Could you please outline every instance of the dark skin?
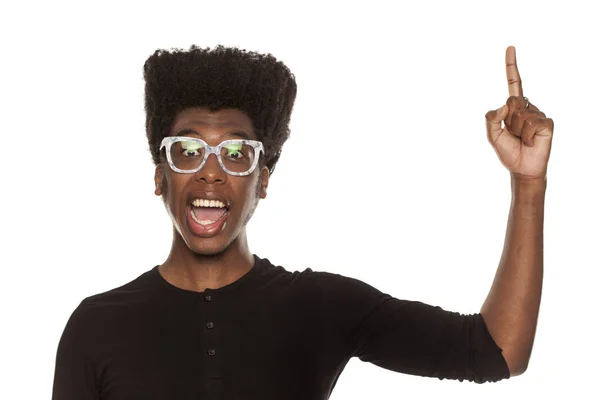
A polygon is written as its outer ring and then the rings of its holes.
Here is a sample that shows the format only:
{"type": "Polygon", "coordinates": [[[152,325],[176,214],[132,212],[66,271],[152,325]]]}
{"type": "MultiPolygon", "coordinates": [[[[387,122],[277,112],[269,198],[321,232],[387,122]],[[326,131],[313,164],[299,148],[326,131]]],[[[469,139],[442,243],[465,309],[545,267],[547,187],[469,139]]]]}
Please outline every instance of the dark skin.
{"type": "MultiPolygon", "coordinates": [[[[481,309],[482,316],[494,340],[502,349],[511,376],[522,374],[527,368],[533,345],[541,297],[543,270],[543,227],[546,174],[554,128],[553,121],[524,98],[514,47],[508,47],[506,54],[506,70],[510,97],[504,106],[485,115],[488,139],[502,163],[511,172],[512,198],[507,227],[504,248],[492,287],[481,309]]],[[[184,289],[201,292],[208,288],[219,288],[236,281],[253,267],[253,258],[248,248],[245,227],[261,197],[265,199],[269,176],[267,167],[257,168],[250,176],[240,177],[230,176],[222,170],[215,156],[211,155],[203,168],[195,174],[175,174],[165,162],[155,168],[156,195],[162,195],[174,225],[174,238],[169,258],[158,268],[163,277],[172,284],[184,289]],[[229,222],[223,231],[211,238],[202,238],[193,234],[188,227],[185,214],[191,192],[197,190],[218,192],[231,202],[229,222]]],[[[217,145],[235,131],[244,131],[250,139],[256,139],[251,120],[241,111],[228,109],[211,112],[205,109],[187,109],[177,116],[170,135],[177,135],[180,130],[190,128],[211,145],[217,145]]]]}
{"type": "MultiPolygon", "coordinates": [[[[171,250],[167,260],[158,268],[161,275],[170,283],[183,289],[202,292],[207,288],[216,289],[234,282],[247,273],[253,266],[254,260],[247,243],[246,226],[260,198],[265,198],[269,177],[268,167],[257,167],[250,175],[241,177],[229,175],[221,168],[215,155],[211,154],[201,170],[192,174],[177,173],[171,170],[166,161],[157,166],[155,172],[155,194],[162,197],[173,224],[173,240],[171,250]],[[199,237],[189,229],[185,209],[189,205],[191,193],[196,191],[218,194],[227,200],[229,206],[227,224],[218,234],[208,238],[199,237]]],[[[237,134],[245,134],[248,139],[257,140],[252,121],[245,113],[234,109],[224,109],[213,112],[202,108],[191,108],[181,112],[176,117],[169,136],[183,136],[180,132],[185,129],[195,130],[193,136],[203,139],[210,145],[217,145],[226,139],[241,138],[237,134]]]]}
{"type": "Polygon", "coordinates": [[[554,122],[537,108],[524,99],[521,78],[517,68],[515,47],[509,46],[505,58],[509,97],[505,105],[486,114],[486,123],[488,140],[496,152],[502,164],[509,170],[511,178],[512,197],[503,251],[493,284],[481,310],[481,314],[495,342],[502,348],[511,376],[521,375],[527,368],[533,346],[541,298],[543,274],[543,226],[547,168],[553,135],[554,122]]]}

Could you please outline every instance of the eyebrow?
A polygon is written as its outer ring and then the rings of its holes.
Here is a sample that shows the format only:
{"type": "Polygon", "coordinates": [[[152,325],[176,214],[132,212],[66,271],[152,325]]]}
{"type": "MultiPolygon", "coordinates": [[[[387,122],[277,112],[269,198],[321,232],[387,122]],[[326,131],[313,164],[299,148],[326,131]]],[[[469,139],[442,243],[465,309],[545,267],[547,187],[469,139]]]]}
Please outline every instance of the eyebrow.
{"type": "MultiPolygon", "coordinates": [[[[241,130],[236,130],[231,132],[230,132],[226,135],[229,137],[239,137],[250,141],[250,137],[245,131],[241,130]]],[[[202,136],[202,134],[193,129],[189,128],[187,128],[179,131],[175,136],[181,135],[184,134],[195,134],[201,136],[202,136]]]]}

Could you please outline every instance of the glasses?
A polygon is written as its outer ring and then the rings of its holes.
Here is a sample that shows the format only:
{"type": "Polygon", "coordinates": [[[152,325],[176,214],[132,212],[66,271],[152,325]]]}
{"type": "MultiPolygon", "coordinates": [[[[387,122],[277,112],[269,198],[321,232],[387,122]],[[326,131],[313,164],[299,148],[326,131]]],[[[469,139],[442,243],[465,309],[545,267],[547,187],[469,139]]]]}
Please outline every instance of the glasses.
{"type": "Polygon", "coordinates": [[[200,139],[189,137],[165,137],[161,143],[160,150],[166,147],[167,160],[172,170],[181,173],[194,173],[200,170],[204,165],[210,154],[215,154],[222,169],[227,173],[234,176],[245,176],[251,174],[256,167],[260,156],[260,152],[264,153],[264,149],[263,145],[260,141],[240,139],[228,140],[222,142],[216,146],[211,146],[200,139]]]}

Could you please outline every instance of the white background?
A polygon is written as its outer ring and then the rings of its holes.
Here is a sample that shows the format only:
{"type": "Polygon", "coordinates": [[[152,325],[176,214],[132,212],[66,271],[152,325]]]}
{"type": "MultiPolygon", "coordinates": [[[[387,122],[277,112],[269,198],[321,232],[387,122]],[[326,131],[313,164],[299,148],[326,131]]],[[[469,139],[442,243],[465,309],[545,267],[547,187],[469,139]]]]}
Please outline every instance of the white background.
{"type": "Polygon", "coordinates": [[[478,312],[489,290],[502,249],[510,198],[510,178],[486,140],[484,114],[504,103],[508,95],[504,62],[505,47],[514,44],[526,96],[556,122],[548,176],[545,228],[545,281],[536,341],[527,373],[500,383],[480,385],[401,375],[352,358],[330,399],[399,398],[495,399],[578,395],[596,393],[597,328],[598,230],[600,196],[598,192],[599,103],[598,14],[575,0],[559,7],[547,2],[439,2],[423,1],[409,5],[379,2],[318,2],[314,6],[277,2],[154,2],[139,3],[23,2],[0,9],[2,169],[1,223],[2,249],[0,372],[3,399],[37,399],[50,398],[57,344],[68,317],[83,298],[122,285],[165,260],[171,244],[171,224],[160,198],[154,195],[153,170],[144,130],[142,65],[155,48],[225,45],[272,53],[292,69],[299,87],[289,140],[270,183],[268,198],[262,202],[248,228],[251,251],[291,271],[309,268],[355,277],[399,298],[414,299],[465,313],[478,312]],[[353,143],[346,151],[338,143],[353,143]]]}

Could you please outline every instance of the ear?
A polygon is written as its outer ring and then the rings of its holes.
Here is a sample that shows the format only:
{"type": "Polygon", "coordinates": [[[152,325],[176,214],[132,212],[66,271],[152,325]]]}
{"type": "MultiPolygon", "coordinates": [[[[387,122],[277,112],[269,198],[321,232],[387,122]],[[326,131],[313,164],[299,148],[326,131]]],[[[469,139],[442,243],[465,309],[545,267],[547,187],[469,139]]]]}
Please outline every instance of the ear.
{"type": "Polygon", "coordinates": [[[163,180],[164,175],[163,164],[160,164],[156,166],[154,179],[155,183],[155,193],[158,197],[162,194],[163,180]]]}
{"type": "Polygon", "coordinates": [[[262,199],[266,198],[267,194],[267,189],[269,181],[269,177],[270,175],[269,170],[266,166],[261,169],[261,185],[260,198],[262,199]]]}

